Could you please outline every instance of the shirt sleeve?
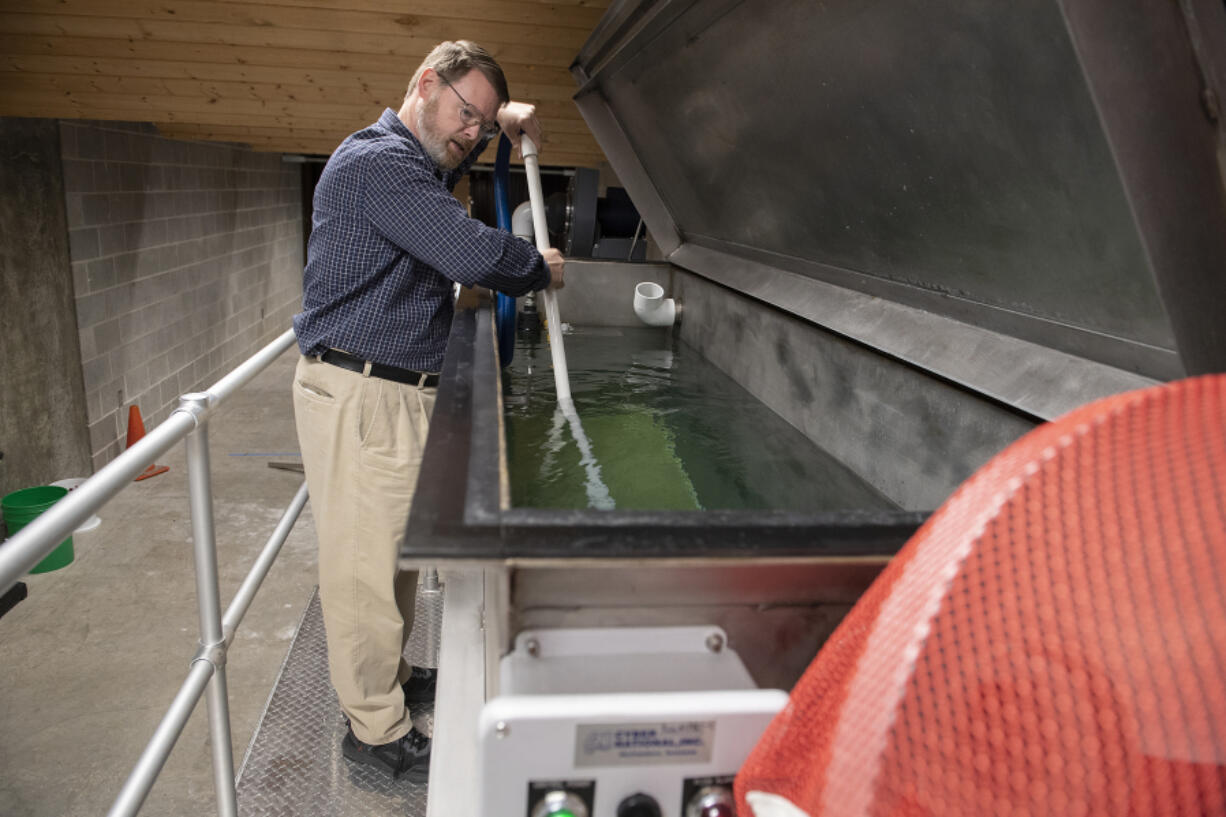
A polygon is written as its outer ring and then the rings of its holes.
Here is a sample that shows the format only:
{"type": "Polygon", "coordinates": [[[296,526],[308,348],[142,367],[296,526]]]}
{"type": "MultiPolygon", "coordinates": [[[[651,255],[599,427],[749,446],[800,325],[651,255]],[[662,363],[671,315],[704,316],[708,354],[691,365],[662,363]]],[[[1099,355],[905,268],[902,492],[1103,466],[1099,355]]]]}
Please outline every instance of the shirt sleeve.
{"type": "Polygon", "coordinates": [[[515,296],[548,286],[550,273],[540,253],[530,244],[504,231],[492,228],[470,217],[422,159],[405,150],[387,149],[372,155],[365,170],[366,181],[363,205],[366,217],[385,238],[451,280],[466,285],[480,285],[515,296]]]}

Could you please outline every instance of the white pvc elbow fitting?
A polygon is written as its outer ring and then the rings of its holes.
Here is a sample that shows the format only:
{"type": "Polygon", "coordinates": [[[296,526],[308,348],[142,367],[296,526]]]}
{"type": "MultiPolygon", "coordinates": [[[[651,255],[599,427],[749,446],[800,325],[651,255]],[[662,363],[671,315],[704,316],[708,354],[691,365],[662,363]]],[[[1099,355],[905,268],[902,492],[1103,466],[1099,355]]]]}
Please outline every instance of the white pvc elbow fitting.
{"type": "Polygon", "coordinates": [[[663,298],[664,288],[655,282],[639,282],[635,288],[633,303],[633,308],[636,315],[646,325],[656,327],[665,327],[673,325],[676,315],[676,305],[673,298],[663,298]]]}
{"type": "Polygon", "coordinates": [[[512,234],[531,243],[535,241],[531,201],[524,201],[512,213],[512,234]]]}

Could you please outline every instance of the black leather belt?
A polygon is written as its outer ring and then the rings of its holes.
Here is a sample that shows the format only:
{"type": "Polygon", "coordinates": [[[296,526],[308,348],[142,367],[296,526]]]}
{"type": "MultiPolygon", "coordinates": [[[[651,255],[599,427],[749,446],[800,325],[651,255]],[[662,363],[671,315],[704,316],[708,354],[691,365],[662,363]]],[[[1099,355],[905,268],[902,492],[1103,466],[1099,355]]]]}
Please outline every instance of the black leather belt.
{"type": "Polygon", "coordinates": [[[397,382],[428,388],[438,386],[439,374],[426,373],[370,362],[338,350],[330,349],[319,356],[320,361],[348,370],[397,382]]]}

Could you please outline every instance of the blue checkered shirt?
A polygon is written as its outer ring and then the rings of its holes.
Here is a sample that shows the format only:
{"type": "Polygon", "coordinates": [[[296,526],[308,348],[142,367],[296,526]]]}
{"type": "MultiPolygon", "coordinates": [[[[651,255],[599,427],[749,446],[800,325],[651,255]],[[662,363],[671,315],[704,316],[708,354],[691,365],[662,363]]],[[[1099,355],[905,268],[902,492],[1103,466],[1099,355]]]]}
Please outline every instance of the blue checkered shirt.
{"type": "Polygon", "coordinates": [[[303,287],[303,310],[293,320],[301,353],[312,356],[333,347],[373,362],[419,371],[440,371],[453,314],[453,282],[484,286],[515,296],[546,287],[551,277],[541,255],[527,242],[469,217],[450,192],[485,146],[481,141],[455,171],[442,171],[392,109],[387,109],[376,123],[348,137],[331,156],[316,186],[303,287]]]}

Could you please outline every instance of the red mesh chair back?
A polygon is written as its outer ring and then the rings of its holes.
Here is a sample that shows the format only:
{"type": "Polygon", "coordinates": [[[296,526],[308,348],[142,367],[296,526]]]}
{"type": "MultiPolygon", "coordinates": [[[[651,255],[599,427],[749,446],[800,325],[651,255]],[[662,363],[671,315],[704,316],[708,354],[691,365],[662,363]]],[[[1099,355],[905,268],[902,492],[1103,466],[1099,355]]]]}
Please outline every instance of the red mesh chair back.
{"type": "Polygon", "coordinates": [[[917,532],[831,636],[749,758],[735,782],[739,815],[965,817],[1040,815],[1226,815],[1226,377],[1212,375],[1096,401],[1024,436],[979,470],[917,532]]]}

